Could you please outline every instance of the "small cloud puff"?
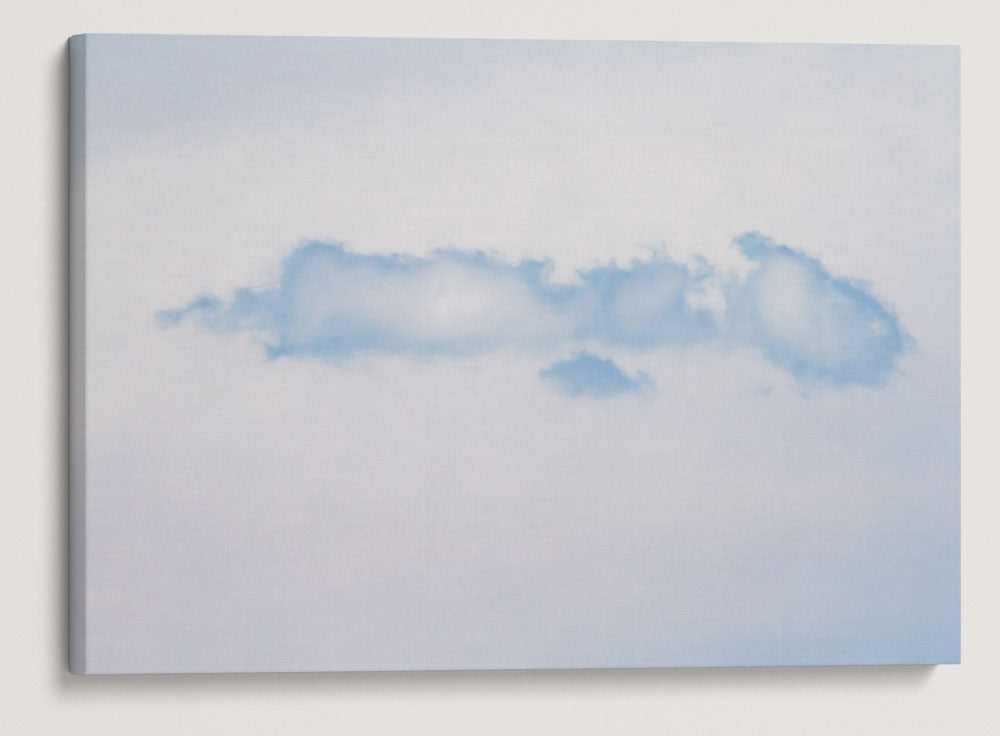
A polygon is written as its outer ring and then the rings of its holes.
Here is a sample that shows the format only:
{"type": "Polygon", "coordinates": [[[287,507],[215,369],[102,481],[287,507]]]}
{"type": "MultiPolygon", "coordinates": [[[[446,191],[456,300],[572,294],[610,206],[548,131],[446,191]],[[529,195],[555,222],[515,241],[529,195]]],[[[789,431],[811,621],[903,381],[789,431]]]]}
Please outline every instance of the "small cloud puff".
{"type": "Polygon", "coordinates": [[[573,359],[556,362],[550,367],[539,372],[539,376],[553,385],[559,390],[573,397],[585,396],[595,398],[607,398],[626,392],[635,392],[653,385],[651,380],[644,372],[638,372],[635,377],[627,375],[611,359],[604,359],[586,352],[580,352],[573,359]]]}
{"type": "MultiPolygon", "coordinates": [[[[251,331],[260,336],[270,357],[309,357],[336,361],[355,354],[470,355],[497,349],[544,351],[585,344],[609,350],[639,351],[666,346],[681,347],[704,343],[755,348],[771,362],[792,374],[802,386],[882,385],[895,369],[895,361],[910,341],[894,313],[859,282],[830,276],[820,261],[756,233],[747,233],[734,241],[753,266],[747,275],[726,277],[702,258],[692,268],[657,253],[623,267],[613,263],[581,271],[576,285],[551,282],[552,262],[531,260],[510,264],[478,251],[439,250],[426,257],[354,253],[336,243],[306,242],[284,259],[278,284],[273,289],[237,289],[228,303],[212,296],[200,296],[185,306],[157,313],[160,326],[169,327],[191,319],[216,332],[251,331]],[[715,290],[713,300],[704,299],[708,289],[715,290]]],[[[622,374],[612,362],[582,352],[574,360],[558,363],[542,372],[543,377],[561,383],[571,395],[596,395],[587,387],[587,377],[604,376],[601,391],[642,382],[622,374]]]]}

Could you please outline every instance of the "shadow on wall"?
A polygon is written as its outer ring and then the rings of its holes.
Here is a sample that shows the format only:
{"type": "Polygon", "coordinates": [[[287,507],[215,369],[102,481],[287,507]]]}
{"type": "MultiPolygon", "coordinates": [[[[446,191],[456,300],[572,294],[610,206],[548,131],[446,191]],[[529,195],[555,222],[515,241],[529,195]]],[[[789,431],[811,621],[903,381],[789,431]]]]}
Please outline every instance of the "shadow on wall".
{"type": "Polygon", "coordinates": [[[803,692],[916,691],[930,684],[936,666],[835,666],[831,667],[784,667],[472,671],[218,674],[138,675],[73,675],[63,671],[58,690],[69,697],[103,696],[109,694],[140,696],[147,693],[209,699],[221,693],[273,694],[293,690],[297,695],[343,693],[374,695],[439,695],[443,693],[487,694],[512,693],[603,692],[619,690],[635,693],[689,692],[696,688],[702,692],[729,693],[782,690],[803,692]]]}

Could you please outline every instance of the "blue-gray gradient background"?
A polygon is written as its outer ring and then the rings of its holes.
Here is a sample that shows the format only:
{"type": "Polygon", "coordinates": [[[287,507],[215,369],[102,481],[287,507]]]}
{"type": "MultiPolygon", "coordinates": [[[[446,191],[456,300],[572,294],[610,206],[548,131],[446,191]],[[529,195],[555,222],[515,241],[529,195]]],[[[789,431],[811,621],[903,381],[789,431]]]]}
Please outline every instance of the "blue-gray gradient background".
{"type": "Polygon", "coordinates": [[[126,36],[86,37],[87,669],[95,672],[918,663],[956,662],[959,650],[959,53],[952,47],[126,36]]]}

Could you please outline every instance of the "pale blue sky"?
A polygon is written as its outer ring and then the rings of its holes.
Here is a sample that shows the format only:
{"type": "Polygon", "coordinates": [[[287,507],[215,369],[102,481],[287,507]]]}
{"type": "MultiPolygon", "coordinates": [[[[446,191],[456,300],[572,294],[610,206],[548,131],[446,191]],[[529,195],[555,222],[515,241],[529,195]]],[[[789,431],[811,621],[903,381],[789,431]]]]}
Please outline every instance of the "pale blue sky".
{"type": "Polygon", "coordinates": [[[87,42],[88,652],[94,671],[632,666],[945,662],[958,659],[959,323],[958,50],[935,47],[88,36],[87,42]],[[600,385],[641,388],[598,398],[600,385]]]}

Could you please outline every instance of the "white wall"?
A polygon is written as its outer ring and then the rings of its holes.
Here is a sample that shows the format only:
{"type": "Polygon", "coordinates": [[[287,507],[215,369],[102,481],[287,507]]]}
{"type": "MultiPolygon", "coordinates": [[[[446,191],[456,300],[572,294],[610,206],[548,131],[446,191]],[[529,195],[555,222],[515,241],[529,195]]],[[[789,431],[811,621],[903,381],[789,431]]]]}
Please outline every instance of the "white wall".
{"type": "Polygon", "coordinates": [[[995,427],[997,356],[991,317],[1000,313],[992,269],[1000,267],[991,231],[998,182],[996,76],[1000,61],[995,42],[997,15],[986,3],[848,0],[834,4],[771,0],[742,3],[711,1],[673,6],[665,2],[434,2],[417,9],[400,0],[348,4],[315,0],[194,0],[76,3],[41,0],[3,5],[0,77],[2,213],[0,220],[0,333],[3,337],[0,365],[0,476],[6,513],[0,514],[3,581],[0,733],[241,733],[305,732],[506,733],[516,732],[785,733],[988,733],[1000,728],[994,670],[1000,637],[997,633],[999,536],[993,530],[1000,506],[991,431],[995,427]],[[65,556],[66,349],[65,38],[79,32],[216,33],[864,42],[957,43],[963,45],[963,312],[964,640],[962,665],[937,668],[869,668],[202,676],[81,678],[66,673],[65,556]]]}

